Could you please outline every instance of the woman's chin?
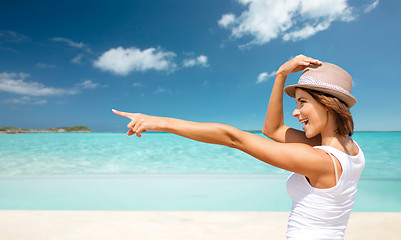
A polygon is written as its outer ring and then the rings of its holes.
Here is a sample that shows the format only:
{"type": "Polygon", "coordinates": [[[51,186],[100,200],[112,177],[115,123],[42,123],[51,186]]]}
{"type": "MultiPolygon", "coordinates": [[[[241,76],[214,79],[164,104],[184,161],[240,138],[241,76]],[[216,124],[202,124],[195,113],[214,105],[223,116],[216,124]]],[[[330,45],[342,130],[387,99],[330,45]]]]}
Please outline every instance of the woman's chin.
{"type": "Polygon", "coordinates": [[[305,131],[305,136],[308,138],[312,138],[316,136],[317,134],[318,133],[314,133],[310,131],[305,131]]]}

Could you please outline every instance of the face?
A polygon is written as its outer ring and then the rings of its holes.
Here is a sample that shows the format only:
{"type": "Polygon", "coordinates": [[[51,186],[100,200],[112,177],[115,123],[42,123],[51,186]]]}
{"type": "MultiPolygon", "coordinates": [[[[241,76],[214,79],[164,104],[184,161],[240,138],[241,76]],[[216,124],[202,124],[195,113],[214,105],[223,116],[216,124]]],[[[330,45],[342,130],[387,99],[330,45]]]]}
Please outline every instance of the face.
{"type": "Polygon", "coordinates": [[[327,110],[308,93],[301,89],[297,88],[295,93],[295,97],[297,106],[292,115],[297,118],[301,124],[304,124],[303,129],[305,131],[306,137],[310,138],[315,136],[322,132],[326,128],[328,120],[328,114],[327,110]]]}

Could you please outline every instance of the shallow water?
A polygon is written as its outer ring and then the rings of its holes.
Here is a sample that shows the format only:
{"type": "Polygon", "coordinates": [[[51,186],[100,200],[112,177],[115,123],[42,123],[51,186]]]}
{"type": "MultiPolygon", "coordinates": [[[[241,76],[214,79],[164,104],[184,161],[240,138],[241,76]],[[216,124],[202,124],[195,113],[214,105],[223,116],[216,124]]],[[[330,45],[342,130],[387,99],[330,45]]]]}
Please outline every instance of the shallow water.
{"type": "MultiPolygon", "coordinates": [[[[291,201],[286,192],[286,176],[280,175],[235,175],[223,174],[196,175],[180,174],[176,175],[164,174],[139,175],[75,176],[24,177],[0,178],[0,209],[27,210],[129,210],[152,211],[156,210],[171,211],[291,211],[291,201]]],[[[359,184],[354,211],[372,212],[401,211],[401,192],[394,189],[401,189],[401,180],[362,178],[359,184]]]]}
{"type": "MultiPolygon", "coordinates": [[[[117,174],[259,174],[288,175],[288,172],[268,165],[238,150],[226,147],[200,143],[167,133],[156,133],[144,134],[142,138],[128,137],[123,133],[36,133],[38,134],[0,135],[0,176],[27,176],[117,174]]],[[[389,178],[401,178],[401,132],[362,132],[355,133],[354,138],[363,150],[366,158],[366,165],[362,176],[389,178]]]]}
{"type": "MultiPolygon", "coordinates": [[[[0,135],[0,209],[51,210],[167,210],[190,211],[289,211],[292,203],[286,192],[285,182],[289,172],[272,167],[237,150],[226,147],[200,143],[170,134],[160,133],[144,134],[142,138],[128,137],[123,133],[49,133],[43,134],[0,135]]],[[[356,133],[354,138],[363,150],[366,158],[366,165],[358,187],[354,211],[401,211],[401,133],[356,133]]]]}

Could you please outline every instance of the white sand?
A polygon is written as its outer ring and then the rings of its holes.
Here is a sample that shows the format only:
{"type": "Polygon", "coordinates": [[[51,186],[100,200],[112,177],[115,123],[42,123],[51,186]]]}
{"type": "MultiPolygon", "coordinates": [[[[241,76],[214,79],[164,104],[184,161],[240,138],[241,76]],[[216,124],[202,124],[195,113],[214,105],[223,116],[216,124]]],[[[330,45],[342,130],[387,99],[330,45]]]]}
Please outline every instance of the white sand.
{"type": "MultiPolygon", "coordinates": [[[[79,240],[83,239],[88,240],[137,240],[194,240],[235,239],[248,240],[285,239],[285,232],[288,213],[278,212],[190,212],[180,211],[176,212],[164,211],[28,211],[0,210],[0,240],[79,240]]],[[[366,213],[354,212],[351,216],[345,239],[350,240],[372,240],[382,239],[391,240],[400,239],[401,233],[401,213],[366,213]]]]}

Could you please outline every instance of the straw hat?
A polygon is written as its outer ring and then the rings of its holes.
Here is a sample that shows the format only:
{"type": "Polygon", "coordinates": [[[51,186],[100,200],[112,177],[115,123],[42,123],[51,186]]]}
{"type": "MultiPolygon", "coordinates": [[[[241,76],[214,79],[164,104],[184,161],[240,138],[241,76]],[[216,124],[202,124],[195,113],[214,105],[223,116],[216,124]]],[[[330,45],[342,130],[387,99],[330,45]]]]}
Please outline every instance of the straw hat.
{"type": "Polygon", "coordinates": [[[306,68],[303,72],[297,84],[285,87],[284,91],[291,97],[295,98],[295,90],[297,87],[302,88],[314,90],[331,95],[345,102],[350,109],[356,102],[356,98],[351,95],[352,82],[352,78],[346,71],[339,67],[333,64],[324,62],[320,65],[311,65],[306,68]]]}

